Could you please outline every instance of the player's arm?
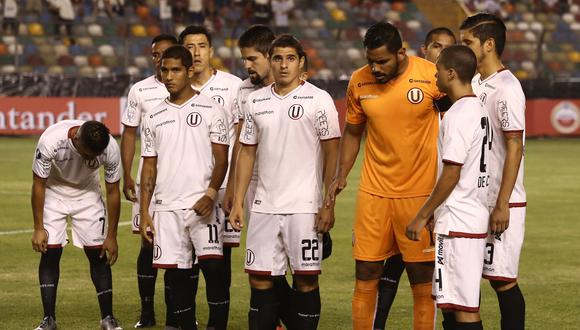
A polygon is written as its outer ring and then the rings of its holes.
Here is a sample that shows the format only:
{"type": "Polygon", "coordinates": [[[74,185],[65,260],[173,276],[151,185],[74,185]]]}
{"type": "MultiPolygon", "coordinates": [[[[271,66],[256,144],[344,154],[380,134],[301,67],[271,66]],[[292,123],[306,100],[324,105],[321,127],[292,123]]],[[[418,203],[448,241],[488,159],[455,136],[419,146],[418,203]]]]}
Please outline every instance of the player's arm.
{"type": "Polygon", "coordinates": [[[244,226],[244,220],[243,218],[244,214],[243,206],[245,195],[252,177],[253,167],[256,159],[257,145],[242,144],[240,149],[237,164],[235,179],[234,203],[229,220],[233,228],[240,231],[244,226]]]}
{"type": "Polygon", "coordinates": [[[239,153],[241,146],[239,140],[241,129],[241,124],[237,123],[234,127],[235,127],[235,138],[231,158],[229,164],[229,169],[228,180],[224,197],[224,201],[222,207],[226,214],[230,213],[233,206],[234,193],[235,179],[236,165],[239,153]]]}
{"type": "Polygon", "coordinates": [[[120,214],[120,194],[119,181],[112,183],[106,182],[105,186],[106,194],[106,203],[108,218],[108,231],[101,252],[100,257],[107,256],[108,264],[113,265],[116,261],[118,256],[117,233],[118,225],[120,214]]]}
{"type": "Polygon", "coordinates": [[[506,132],[503,132],[506,144],[506,156],[502,173],[502,179],[498,196],[494,209],[490,216],[490,229],[493,234],[499,233],[500,234],[508,228],[509,224],[509,200],[516,182],[523,153],[523,132],[519,131],[510,131],[506,132]]]}
{"type": "Polygon", "coordinates": [[[345,188],[347,183],[346,179],[356,160],[360,148],[360,144],[363,136],[366,124],[365,123],[355,124],[346,123],[343,135],[340,141],[340,144],[338,156],[338,165],[336,170],[336,174],[332,183],[328,189],[328,194],[326,200],[326,206],[328,207],[335,202],[335,197],[345,188]]]}
{"type": "Polygon", "coordinates": [[[412,240],[419,240],[421,232],[427,223],[432,219],[435,209],[445,201],[451,193],[459,181],[462,166],[463,165],[444,161],[442,172],[432,192],[427,200],[411,222],[408,225],[406,229],[406,236],[412,240]]]}
{"type": "MultiPolygon", "coordinates": [[[[321,141],[322,150],[324,155],[324,188],[327,193],[334,178],[334,173],[336,173],[336,167],[338,155],[339,138],[321,141]]],[[[334,215],[334,208],[324,205],[319,211],[316,220],[316,230],[319,232],[327,232],[331,230],[334,225],[335,220],[334,215]]]]}
{"type": "Polygon", "coordinates": [[[137,127],[129,126],[124,124],[124,128],[121,139],[121,158],[123,170],[123,192],[126,199],[133,202],[137,201],[135,189],[135,183],[131,175],[131,170],[135,152],[136,137],[137,127]]]}
{"type": "Polygon", "coordinates": [[[149,208],[155,188],[157,173],[157,156],[153,157],[143,157],[140,182],[141,182],[140,193],[140,232],[142,237],[150,243],[152,243],[152,238],[147,235],[147,228],[150,228],[151,233],[155,236],[155,229],[149,212],[149,208]]]}
{"type": "Polygon", "coordinates": [[[45,253],[47,250],[47,246],[48,236],[43,225],[43,213],[45,198],[46,185],[47,179],[39,176],[35,173],[33,173],[33,182],[31,196],[31,202],[33,214],[34,226],[34,231],[31,239],[33,251],[45,253]]]}
{"type": "Polygon", "coordinates": [[[208,188],[206,192],[195,204],[192,209],[200,216],[205,217],[210,215],[215,202],[217,198],[218,192],[225,177],[228,165],[228,145],[226,144],[213,143],[211,144],[214,161],[214,166],[208,188]]]}

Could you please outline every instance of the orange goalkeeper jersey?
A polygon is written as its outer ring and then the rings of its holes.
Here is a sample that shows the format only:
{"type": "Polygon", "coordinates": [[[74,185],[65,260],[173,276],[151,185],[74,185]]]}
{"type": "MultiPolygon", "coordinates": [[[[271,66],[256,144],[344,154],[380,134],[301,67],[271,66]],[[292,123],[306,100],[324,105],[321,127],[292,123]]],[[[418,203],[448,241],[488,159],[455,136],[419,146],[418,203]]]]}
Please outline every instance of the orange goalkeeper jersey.
{"type": "Polygon", "coordinates": [[[368,64],[353,73],[347,91],[347,107],[346,122],[350,124],[366,124],[367,132],[363,165],[360,183],[360,190],[380,196],[392,198],[403,198],[429,195],[436,181],[437,167],[437,142],[439,119],[433,101],[443,96],[436,86],[435,81],[436,68],[433,63],[415,56],[408,56],[408,67],[400,76],[384,84],[377,83],[368,64]]]}

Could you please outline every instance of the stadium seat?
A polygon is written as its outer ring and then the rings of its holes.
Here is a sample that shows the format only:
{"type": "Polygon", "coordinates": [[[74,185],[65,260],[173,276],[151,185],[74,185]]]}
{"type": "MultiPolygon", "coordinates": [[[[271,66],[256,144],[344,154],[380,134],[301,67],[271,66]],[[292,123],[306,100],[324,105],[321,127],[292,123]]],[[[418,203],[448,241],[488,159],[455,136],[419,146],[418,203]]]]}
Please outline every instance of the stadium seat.
{"type": "Polygon", "coordinates": [[[132,26],[131,31],[132,35],[136,37],[146,37],[147,35],[145,27],[141,24],[136,24],[132,26]]]}
{"type": "Polygon", "coordinates": [[[222,46],[218,48],[216,53],[219,58],[225,59],[229,59],[232,57],[232,53],[231,49],[225,46],[222,46]]]}
{"type": "Polygon", "coordinates": [[[58,56],[57,62],[59,65],[64,67],[66,66],[70,66],[74,65],[74,58],[68,55],[63,55],[59,57],[58,56]]]}
{"type": "Polygon", "coordinates": [[[103,60],[101,56],[96,54],[95,54],[88,56],[88,61],[90,66],[95,67],[104,65],[103,64],[103,60]]]}
{"type": "Polygon", "coordinates": [[[149,61],[147,57],[143,56],[136,56],[134,59],[134,63],[137,67],[142,68],[146,68],[150,66],[149,61]]]}
{"type": "Polygon", "coordinates": [[[114,49],[111,45],[105,44],[100,46],[99,45],[98,50],[99,54],[104,57],[107,56],[114,56],[115,54],[114,49]]]}
{"type": "Polygon", "coordinates": [[[148,25],[146,29],[147,36],[152,37],[154,37],[162,33],[159,26],[157,25],[148,25]]]}
{"type": "Polygon", "coordinates": [[[53,51],[54,53],[57,57],[65,55],[69,55],[69,52],[68,47],[65,46],[61,44],[58,44],[53,47],[53,51]]]}
{"type": "Polygon", "coordinates": [[[23,45],[19,44],[8,44],[8,52],[12,55],[22,55],[23,53],[23,45]]]}
{"type": "Polygon", "coordinates": [[[73,60],[74,60],[75,65],[79,66],[77,67],[87,66],[88,64],[88,57],[84,55],[78,55],[76,56],[75,56],[73,60]]]}
{"type": "Polygon", "coordinates": [[[149,18],[150,12],[149,8],[146,6],[141,5],[136,8],[136,13],[138,17],[142,20],[146,20],[149,18]]]}
{"type": "Polygon", "coordinates": [[[32,36],[40,36],[44,35],[44,30],[42,25],[38,23],[30,23],[28,26],[28,34],[32,36]]]}
{"type": "Polygon", "coordinates": [[[92,67],[88,66],[84,66],[79,69],[79,74],[82,76],[92,76],[94,75],[94,71],[92,67]]]}
{"type": "Polygon", "coordinates": [[[64,72],[64,70],[62,66],[58,65],[53,65],[48,68],[48,73],[51,74],[63,74],[64,72]]]}
{"type": "Polygon", "coordinates": [[[110,69],[106,66],[100,66],[95,68],[95,74],[97,74],[99,76],[109,76],[110,74],[110,69]]]}
{"type": "Polygon", "coordinates": [[[41,66],[45,65],[45,61],[44,61],[43,57],[38,54],[30,54],[26,59],[26,63],[32,67],[41,66]]]}
{"type": "Polygon", "coordinates": [[[140,69],[134,66],[130,66],[126,68],[126,73],[132,76],[138,76],[140,73],[140,69]]]}
{"type": "Polygon", "coordinates": [[[4,65],[0,67],[0,72],[4,74],[16,73],[16,66],[9,64],[11,65],[4,65]]]}
{"type": "Polygon", "coordinates": [[[7,45],[3,43],[0,43],[0,55],[7,55],[9,53],[7,45]]]}
{"type": "Polygon", "coordinates": [[[99,37],[103,36],[103,30],[101,26],[97,24],[90,24],[87,30],[89,35],[93,37],[99,37]]]}

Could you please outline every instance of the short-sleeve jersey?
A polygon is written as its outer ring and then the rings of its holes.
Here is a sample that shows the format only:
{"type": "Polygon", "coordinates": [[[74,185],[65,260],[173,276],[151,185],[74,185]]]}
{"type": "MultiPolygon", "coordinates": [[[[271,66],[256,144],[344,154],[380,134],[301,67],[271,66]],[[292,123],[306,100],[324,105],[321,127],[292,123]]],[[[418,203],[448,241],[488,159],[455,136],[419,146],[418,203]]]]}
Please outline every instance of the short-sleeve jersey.
{"type": "MultiPolygon", "coordinates": [[[[525,151],[525,96],[519,81],[509,70],[503,69],[490,76],[482,81],[479,73],[472,79],[472,86],[475,93],[481,100],[489,115],[493,134],[492,143],[492,152],[490,158],[491,169],[493,174],[489,189],[489,200],[490,206],[495,206],[501,184],[506,155],[506,142],[503,132],[521,132],[525,151]]],[[[524,187],[524,154],[522,154],[518,175],[509,202],[513,206],[526,206],[526,193],[524,187]]]]}
{"type": "Polygon", "coordinates": [[[120,152],[118,145],[114,138],[110,136],[109,143],[102,154],[91,160],[84,159],[75,148],[69,135],[69,131],[73,128],[81,126],[84,122],[79,120],[63,120],[51,126],[44,131],[38,142],[34,156],[32,170],[37,176],[47,179],[46,196],[67,200],[77,200],[96,197],[101,195],[101,189],[99,179],[99,167],[104,166],[105,182],[114,183],[121,179],[120,152]]]}
{"type": "MultiPolygon", "coordinates": [[[[442,235],[486,238],[489,220],[489,209],[487,203],[487,197],[490,175],[488,163],[491,143],[488,139],[491,135],[487,113],[475,95],[468,95],[456,101],[446,113],[442,120],[438,140],[441,162],[461,166],[460,178],[450,195],[435,211],[435,232],[442,235]]],[[[442,172],[443,164],[440,165],[439,176],[442,172]]]]}
{"type": "Polygon", "coordinates": [[[308,213],[317,213],[321,204],[323,176],[321,141],[340,137],[338,114],[333,101],[328,93],[307,82],[303,82],[297,88],[284,96],[277,95],[272,85],[249,94],[246,117],[240,135],[240,143],[257,146],[257,162],[259,166],[257,189],[252,208],[252,212],[279,214],[308,213]]]}
{"type": "Polygon", "coordinates": [[[366,124],[367,134],[360,183],[360,190],[383,197],[400,198],[426,196],[430,194],[436,180],[437,156],[438,114],[434,106],[433,101],[442,97],[435,84],[436,65],[426,60],[413,56],[408,56],[408,66],[402,74],[386,83],[378,83],[371,72],[371,68],[367,65],[354,72],[348,85],[346,122],[350,124],[366,124]]]}
{"type": "Polygon", "coordinates": [[[167,99],[152,110],[144,121],[142,135],[142,157],[157,157],[157,174],[155,190],[155,210],[162,211],[191,208],[200,197],[207,191],[214,165],[211,143],[229,145],[229,139],[226,118],[223,108],[212,101],[209,97],[197,93],[191,99],[181,105],[173,104],[167,99]]]}
{"type": "MultiPolygon", "coordinates": [[[[241,79],[236,76],[226,72],[218,70],[214,70],[212,75],[208,81],[202,86],[199,89],[192,85],[193,89],[198,89],[200,93],[207,96],[224,108],[228,125],[228,132],[230,139],[229,159],[231,159],[231,154],[233,150],[233,145],[236,136],[234,126],[237,122],[238,112],[237,108],[238,104],[236,98],[241,79]]],[[[222,184],[222,188],[225,188],[227,184],[228,175],[226,172],[226,176],[222,184]]]]}
{"type": "MultiPolygon", "coordinates": [[[[155,74],[134,84],[129,91],[126,108],[122,115],[121,121],[123,125],[133,127],[141,127],[144,116],[152,109],[164,100],[169,94],[164,84],[158,80],[157,81],[155,74]]],[[[139,184],[142,165],[142,159],[140,159],[136,179],[136,183],[139,184]]]]}
{"type": "MultiPolygon", "coordinates": [[[[253,92],[263,87],[260,85],[254,85],[248,77],[241,83],[238,89],[238,92],[236,100],[238,105],[237,108],[237,120],[236,118],[237,123],[244,120],[245,113],[247,112],[248,102],[248,96],[253,92]]],[[[259,164],[255,163],[253,169],[252,179],[253,181],[257,180],[258,176],[258,165],[259,164]]]]}

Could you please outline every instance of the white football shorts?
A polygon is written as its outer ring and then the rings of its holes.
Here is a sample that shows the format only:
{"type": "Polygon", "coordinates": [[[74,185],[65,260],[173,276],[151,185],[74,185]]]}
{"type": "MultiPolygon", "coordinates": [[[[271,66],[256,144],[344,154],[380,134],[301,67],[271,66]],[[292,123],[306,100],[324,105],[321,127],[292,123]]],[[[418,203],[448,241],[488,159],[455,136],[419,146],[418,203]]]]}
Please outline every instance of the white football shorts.
{"type": "Polygon", "coordinates": [[[153,268],[172,268],[187,269],[192,268],[195,247],[195,254],[199,260],[210,259],[219,259],[223,258],[222,242],[221,240],[223,227],[217,223],[214,211],[207,217],[203,218],[196,215],[194,210],[189,209],[182,210],[162,211],[155,211],[153,219],[155,229],[153,254],[153,268]]]}
{"type": "Polygon", "coordinates": [[[289,261],[293,274],[304,275],[315,275],[321,273],[322,248],[322,235],[317,233],[314,228],[316,214],[271,214],[251,212],[246,241],[246,261],[245,270],[248,274],[277,276],[285,274],[289,261]]]}
{"type": "Polygon", "coordinates": [[[432,285],[432,294],[437,304],[437,308],[470,312],[478,312],[480,303],[480,294],[481,268],[483,264],[483,256],[479,255],[484,252],[485,244],[485,238],[471,238],[455,237],[444,235],[436,234],[435,261],[435,266],[432,285]]]}

